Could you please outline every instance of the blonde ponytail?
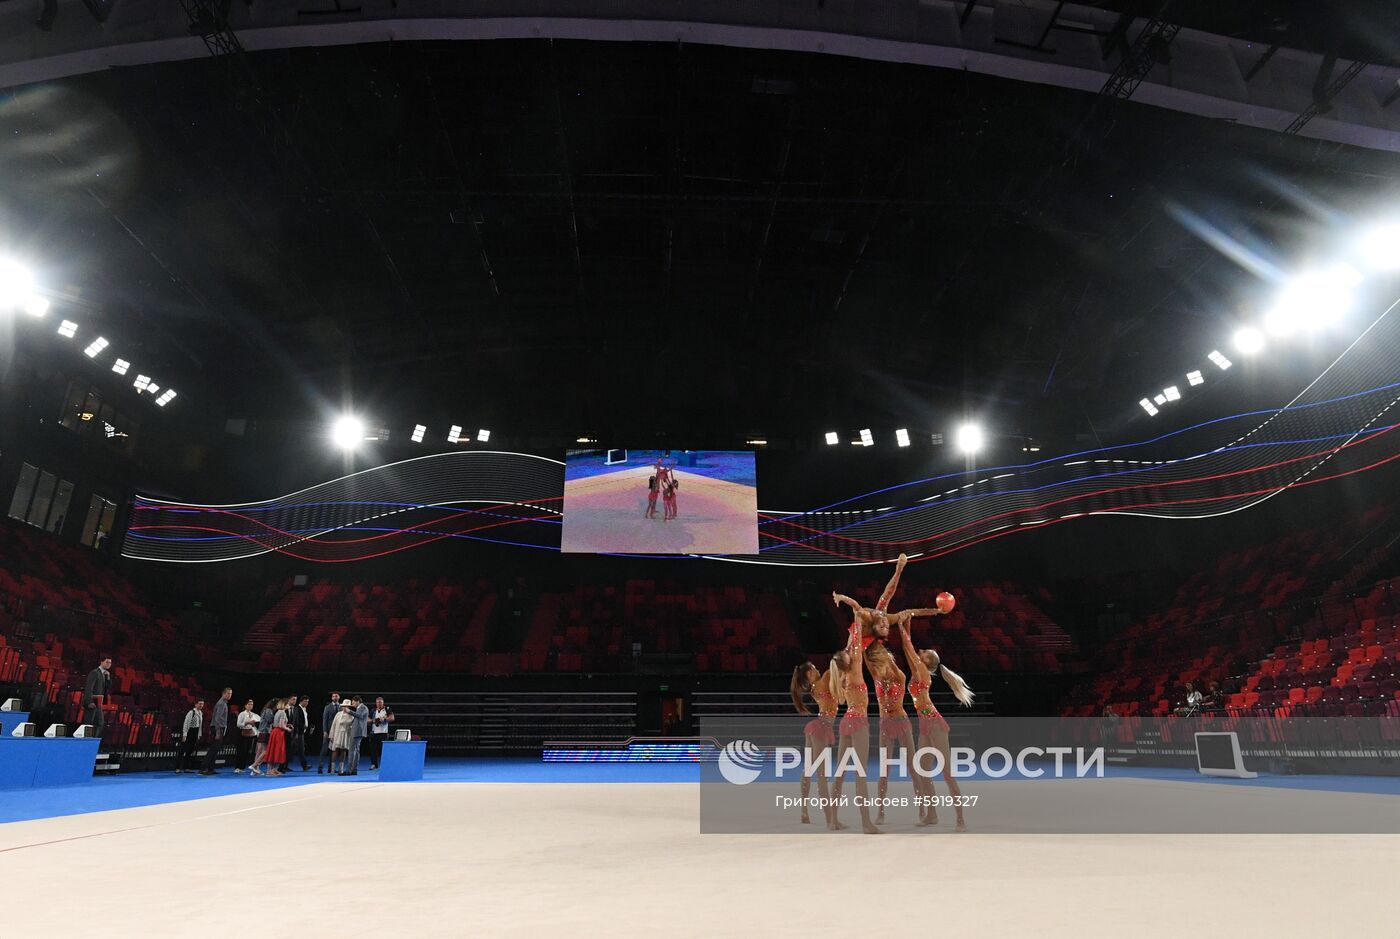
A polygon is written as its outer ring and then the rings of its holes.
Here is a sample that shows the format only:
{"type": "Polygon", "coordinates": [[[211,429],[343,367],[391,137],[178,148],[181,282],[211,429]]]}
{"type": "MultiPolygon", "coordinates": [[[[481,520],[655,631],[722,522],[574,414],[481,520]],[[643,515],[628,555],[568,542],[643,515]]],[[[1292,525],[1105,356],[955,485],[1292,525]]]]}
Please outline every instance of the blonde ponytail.
{"type": "Polygon", "coordinates": [[[945,665],[939,664],[939,672],[941,676],[951,689],[956,699],[966,707],[971,707],[975,694],[962,677],[945,665]]]}
{"type": "Polygon", "coordinates": [[[833,656],[826,673],[829,689],[833,697],[834,703],[838,707],[845,702],[845,689],[842,674],[836,663],[836,657],[833,656]]]}

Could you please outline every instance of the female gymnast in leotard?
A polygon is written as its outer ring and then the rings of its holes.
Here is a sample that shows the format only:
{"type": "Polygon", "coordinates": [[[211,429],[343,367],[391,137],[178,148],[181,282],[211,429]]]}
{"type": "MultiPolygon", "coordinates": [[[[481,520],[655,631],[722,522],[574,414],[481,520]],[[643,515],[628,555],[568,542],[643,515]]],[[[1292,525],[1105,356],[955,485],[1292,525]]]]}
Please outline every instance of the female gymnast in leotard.
{"type": "MultiPolygon", "coordinates": [[[[860,620],[852,622],[845,654],[846,664],[844,668],[838,663],[847,710],[839,723],[840,741],[836,753],[836,766],[840,767],[847,752],[854,752],[857,765],[856,789],[864,833],[882,834],[871,819],[869,809],[869,792],[866,779],[866,769],[869,741],[869,726],[868,717],[869,691],[863,679],[862,665],[864,650],[862,646],[860,620]]],[[[845,774],[838,771],[832,792],[833,803],[828,826],[834,829],[845,828],[836,815],[845,774]]]]}
{"type": "MultiPolygon", "coordinates": [[[[818,715],[806,724],[804,730],[806,750],[812,762],[819,760],[822,754],[836,743],[835,728],[838,708],[842,702],[841,662],[849,666],[849,657],[842,651],[835,654],[827,671],[822,672],[809,662],[803,662],[794,669],[790,690],[795,708],[802,714],[809,714],[803,695],[809,692],[818,704],[818,715]]],[[[818,787],[828,828],[834,828],[833,813],[828,796],[827,771],[817,773],[818,787]]],[[[807,804],[811,786],[811,776],[805,764],[800,787],[802,800],[801,823],[809,824],[810,820],[807,804]]]]}
{"type": "MultiPolygon", "coordinates": [[[[953,692],[955,698],[965,706],[970,707],[975,694],[960,675],[943,665],[937,653],[931,649],[916,651],[911,639],[907,620],[899,623],[899,631],[904,653],[912,674],[908,687],[919,717],[919,748],[933,747],[942,755],[944,780],[953,799],[956,816],[956,831],[962,832],[966,830],[959,786],[950,766],[949,725],[932,702],[930,692],[932,671],[937,671],[953,692]]],[[[937,817],[930,804],[930,810],[920,821],[921,826],[937,824],[937,817]]],[[[928,796],[933,794],[932,779],[926,779],[928,796]]]]}
{"type": "MultiPolygon", "coordinates": [[[[897,744],[903,748],[906,760],[912,759],[915,749],[911,725],[903,706],[905,675],[899,668],[893,656],[882,641],[883,637],[877,632],[878,639],[867,648],[865,658],[866,666],[874,680],[876,700],[880,710],[879,738],[881,751],[887,753],[897,744]]],[[[889,783],[883,759],[880,764],[877,790],[879,801],[875,823],[883,824],[885,799],[889,783]]],[[[927,791],[927,781],[911,770],[911,778],[916,796],[932,796],[931,791],[927,791]]],[[[931,801],[915,799],[919,809],[918,816],[921,821],[924,815],[924,806],[931,805],[931,801]]],[[[886,623],[878,623],[877,627],[885,630],[884,635],[889,635],[886,623]]]]}
{"type": "MultiPolygon", "coordinates": [[[[909,720],[903,709],[904,675],[885,646],[892,622],[900,624],[907,631],[909,621],[916,616],[943,615],[943,610],[924,608],[907,610],[888,615],[887,610],[908,560],[902,552],[896,563],[896,570],[873,610],[867,609],[846,595],[832,594],[836,603],[850,606],[862,628],[862,644],[866,647],[865,660],[875,684],[877,701],[881,709],[880,738],[881,749],[887,752],[892,741],[898,741],[910,756],[914,753],[914,740],[909,720]]],[[[884,822],[884,800],[888,787],[885,764],[881,760],[878,790],[880,800],[876,824],[884,822]]],[[[931,782],[910,771],[916,796],[932,796],[931,782]]],[[[923,822],[931,805],[920,800],[919,819],[923,822]]]]}

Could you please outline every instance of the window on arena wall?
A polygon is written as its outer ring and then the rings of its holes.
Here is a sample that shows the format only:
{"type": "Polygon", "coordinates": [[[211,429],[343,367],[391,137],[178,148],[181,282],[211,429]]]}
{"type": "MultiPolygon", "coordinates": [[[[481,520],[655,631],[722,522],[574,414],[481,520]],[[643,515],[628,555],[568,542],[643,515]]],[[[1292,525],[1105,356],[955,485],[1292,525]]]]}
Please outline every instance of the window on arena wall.
{"type": "Polygon", "coordinates": [[[84,524],[82,543],[98,549],[111,532],[116,512],[116,504],[98,495],[92,495],[90,502],[87,517],[84,524]]]}
{"type": "Polygon", "coordinates": [[[74,487],[71,482],[58,478],[53,474],[26,463],[22,467],[9,510],[9,516],[25,523],[57,533],[62,527],[68,513],[74,487]]]}

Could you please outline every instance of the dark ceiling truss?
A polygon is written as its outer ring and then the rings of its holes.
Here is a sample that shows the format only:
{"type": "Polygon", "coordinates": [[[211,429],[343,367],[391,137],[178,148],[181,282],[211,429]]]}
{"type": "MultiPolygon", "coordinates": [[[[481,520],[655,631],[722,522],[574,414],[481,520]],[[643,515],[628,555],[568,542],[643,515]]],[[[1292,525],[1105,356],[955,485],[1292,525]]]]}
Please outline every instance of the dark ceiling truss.
{"type": "MultiPolygon", "coordinates": [[[[1170,46],[1181,30],[1181,26],[1167,21],[1164,16],[1171,4],[1171,0],[1166,0],[1142,27],[1133,43],[1122,57],[1101,90],[1101,96],[1125,100],[1131,98],[1139,85],[1156,65],[1168,61],[1170,57],[1170,46]]],[[[1123,37],[1125,42],[1127,25],[1123,24],[1123,37]]]]}
{"type": "Polygon", "coordinates": [[[1365,69],[1367,63],[1360,61],[1353,61],[1339,74],[1327,81],[1327,75],[1335,63],[1335,57],[1324,57],[1318,76],[1318,85],[1315,89],[1313,99],[1307,108],[1294,118],[1283,132],[1292,135],[1297,133],[1315,117],[1330,110],[1332,100],[1365,69]]]}

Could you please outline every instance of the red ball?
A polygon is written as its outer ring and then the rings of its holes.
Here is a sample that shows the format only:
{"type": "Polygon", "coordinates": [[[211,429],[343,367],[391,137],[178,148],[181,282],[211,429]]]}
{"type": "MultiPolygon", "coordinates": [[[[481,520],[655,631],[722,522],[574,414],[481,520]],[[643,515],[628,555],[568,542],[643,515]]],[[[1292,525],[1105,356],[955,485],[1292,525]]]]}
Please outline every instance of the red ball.
{"type": "Polygon", "coordinates": [[[936,598],[936,606],[942,613],[946,614],[952,611],[956,603],[954,596],[950,593],[945,591],[939,593],[936,598]]]}

